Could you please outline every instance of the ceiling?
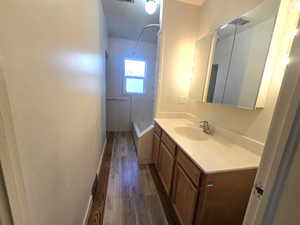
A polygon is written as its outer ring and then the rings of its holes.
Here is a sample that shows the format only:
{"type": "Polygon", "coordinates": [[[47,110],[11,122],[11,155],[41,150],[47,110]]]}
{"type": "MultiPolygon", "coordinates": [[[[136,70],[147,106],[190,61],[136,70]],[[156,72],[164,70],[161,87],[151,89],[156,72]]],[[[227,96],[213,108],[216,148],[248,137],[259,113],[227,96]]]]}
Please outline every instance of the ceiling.
{"type": "MultiPolygon", "coordinates": [[[[117,0],[102,0],[107,23],[109,36],[114,37],[122,38],[132,40],[137,40],[138,36],[144,26],[150,24],[159,24],[159,9],[155,14],[149,15],[145,12],[145,8],[144,8],[146,0],[134,0],[134,4],[126,2],[117,0]]],[[[157,38],[157,28],[150,28],[145,31],[142,37],[142,41],[152,42],[156,42],[157,38]]]]}

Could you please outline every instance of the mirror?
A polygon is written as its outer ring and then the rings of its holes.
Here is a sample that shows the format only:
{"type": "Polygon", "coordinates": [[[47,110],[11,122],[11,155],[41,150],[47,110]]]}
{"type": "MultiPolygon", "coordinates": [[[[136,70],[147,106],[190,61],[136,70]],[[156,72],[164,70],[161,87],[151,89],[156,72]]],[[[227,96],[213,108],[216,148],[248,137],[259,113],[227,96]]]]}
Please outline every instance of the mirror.
{"type": "Polygon", "coordinates": [[[223,104],[246,109],[255,109],[258,95],[271,42],[280,0],[270,1],[267,0],[254,9],[226,24],[217,29],[213,37],[209,35],[198,41],[195,50],[195,61],[192,80],[190,98],[202,100],[206,102],[218,104],[223,104]],[[197,93],[195,85],[202,94],[197,93]],[[206,66],[202,65],[207,61],[202,59],[208,59],[206,66]],[[201,57],[197,56],[202,53],[201,57]],[[201,85],[204,86],[201,90],[201,85]]]}
{"type": "Polygon", "coordinates": [[[207,84],[206,81],[207,77],[209,76],[210,66],[209,64],[213,55],[213,47],[215,39],[215,34],[211,34],[206,36],[200,40],[196,42],[194,54],[194,58],[193,75],[191,80],[190,93],[189,97],[192,99],[196,99],[201,100],[204,98],[204,90],[207,84]]]}

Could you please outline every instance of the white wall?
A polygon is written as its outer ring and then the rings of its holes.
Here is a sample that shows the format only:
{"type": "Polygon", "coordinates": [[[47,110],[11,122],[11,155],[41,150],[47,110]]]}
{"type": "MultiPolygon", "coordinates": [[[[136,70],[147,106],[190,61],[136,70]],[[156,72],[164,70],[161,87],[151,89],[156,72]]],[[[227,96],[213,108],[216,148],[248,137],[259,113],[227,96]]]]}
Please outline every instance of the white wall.
{"type": "Polygon", "coordinates": [[[185,97],[185,92],[189,90],[188,75],[188,71],[191,66],[193,51],[193,46],[196,40],[215,30],[220,26],[252,9],[262,2],[262,0],[248,0],[244,1],[232,0],[207,0],[201,7],[197,7],[169,0],[166,0],[163,23],[166,27],[163,31],[166,38],[163,42],[164,66],[160,80],[161,84],[158,102],[158,112],[187,112],[197,116],[201,120],[205,119],[215,124],[246,136],[260,142],[265,142],[266,137],[281,83],[282,77],[278,76],[273,76],[268,93],[264,109],[254,111],[250,111],[222,105],[210,104],[205,104],[194,101],[182,101],[181,97],[185,97]]]}
{"type": "Polygon", "coordinates": [[[0,43],[0,62],[2,67],[11,109],[18,152],[25,185],[26,196],[30,212],[31,225],[78,225],[82,223],[105,136],[105,58],[106,34],[102,6],[97,0],[88,1],[70,0],[61,1],[57,0],[45,1],[30,0],[26,1],[16,0],[3,0],[0,4],[0,24],[1,28],[0,43]]]}
{"type": "Polygon", "coordinates": [[[145,59],[147,63],[146,86],[146,93],[143,95],[125,95],[123,91],[124,61],[125,57],[132,57],[132,53],[135,48],[136,42],[129,40],[117,38],[109,38],[109,52],[107,86],[107,97],[126,97],[122,100],[109,100],[107,108],[108,122],[108,130],[127,131],[131,129],[131,125],[130,120],[138,122],[142,121],[147,122],[151,122],[153,119],[153,106],[154,92],[155,70],[156,51],[157,47],[155,43],[141,42],[140,43],[134,57],[137,58],[145,59]]]}

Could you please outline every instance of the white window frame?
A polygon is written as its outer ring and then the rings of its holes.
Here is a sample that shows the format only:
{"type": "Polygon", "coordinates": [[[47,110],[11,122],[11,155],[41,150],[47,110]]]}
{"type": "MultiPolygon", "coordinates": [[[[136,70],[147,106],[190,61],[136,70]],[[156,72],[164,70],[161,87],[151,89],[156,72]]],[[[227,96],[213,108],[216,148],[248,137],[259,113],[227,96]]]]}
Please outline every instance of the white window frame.
{"type": "Polygon", "coordinates": [[[147,69],[147,61],[143,58],[139,58],[125,57],[123,60],[123,93],[126,95],[145,95],[146,93],[146,87],[147,69]],[[125,60],[128,60],[141,61],[145,62],[145,72],[144,77],[136,76],[126,76],[125,73],[125,60]],[[142,93],[134,92],[128,92],[126,89],[126,78],[138,79],[143,80],[143,91],[142,93]]]}

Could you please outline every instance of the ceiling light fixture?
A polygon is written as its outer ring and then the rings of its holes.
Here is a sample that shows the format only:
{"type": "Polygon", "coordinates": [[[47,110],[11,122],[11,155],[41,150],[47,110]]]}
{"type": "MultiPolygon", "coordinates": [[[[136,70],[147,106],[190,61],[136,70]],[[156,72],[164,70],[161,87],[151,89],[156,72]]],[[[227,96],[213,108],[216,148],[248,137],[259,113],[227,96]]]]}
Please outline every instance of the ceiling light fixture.
{"type": "Polygon", "coordinates": [[[156,11],[158,7],[158,5],[157,1],[153,0],[147,0],[146,4],[145,5],[145,11],[150,15],[154,14],[156,11]]]}

